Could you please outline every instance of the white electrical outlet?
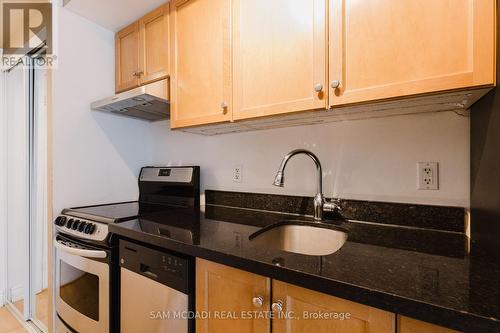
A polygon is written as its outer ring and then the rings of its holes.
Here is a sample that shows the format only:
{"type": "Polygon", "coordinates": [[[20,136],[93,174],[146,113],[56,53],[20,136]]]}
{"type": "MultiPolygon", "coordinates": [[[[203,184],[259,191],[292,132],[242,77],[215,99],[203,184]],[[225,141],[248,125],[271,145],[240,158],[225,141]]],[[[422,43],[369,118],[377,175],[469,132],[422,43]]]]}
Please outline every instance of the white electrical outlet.
{"type": "Polygon", "coordinates": [[[242,181],[242,166],[240,165],[235,165],[233,169],[233,182],[237,183],[241,183],[242,181]]]}
{"type": "Polygon", "coordinates": [[[417,165],[417,189],[422,190],[439,190],[439,171],[438,162],[418,162],[417,165]]]}

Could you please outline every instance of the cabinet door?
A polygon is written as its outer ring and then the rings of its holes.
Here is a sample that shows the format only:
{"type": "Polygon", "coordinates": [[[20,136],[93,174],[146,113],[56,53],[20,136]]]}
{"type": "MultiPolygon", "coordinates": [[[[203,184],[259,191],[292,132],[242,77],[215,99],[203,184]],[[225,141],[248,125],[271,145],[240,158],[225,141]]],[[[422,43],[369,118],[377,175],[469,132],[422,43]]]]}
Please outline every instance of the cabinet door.
{"type": "Polygon", "coordinates": [[[168,20],[169,16],[169,5],[168,3],[146,15],[139,21],[140,31],[140,42],[139,59],[141,75],[140,82],[144,84],[164,78],[168,75],[169,39],[169,24],[168,20]]]}
{"type": "Polygon", "coordinates": [[[273,280],[273,302],[282,301],[282,315],[275,314],[276,319],[273,319],[273,326],[272,331],[275,333],[298,332],[305,333],[337,333],[341,332],[358,333],[395,333],[395,315],[391,313],[371,307],[327,295],[278,281],[273,280]],[[318,318],[313,315],[326,314],[331,316],[331,318],[318,318]],[[349,318],[340,319],[343,314],[350,314],[349,318]]]}
{"type": "Polygon", "coordinates": [[[139,25],[137,21],[117,33],[115,37],[115,85],[115,90],[118,92],[139,86],[139,25]]]}
{"type": "Polygon", "coordinates": [[[172,87],[171,118],[171,124],[172,128],[205,124],[232,120],[231,72],[230,11],[230,0],[173,0],[170,5],[171,37],[171,83],[172,87]]]}
{"type": "Polygon", "coordinates": [[[398,316],[398,333],[419,333],[423,332],[428,333],[460,333],[457,331],[453,330],[439,326],[424,322],[414,319],[402,316],[398,316]]]}
{"type": "Polygon", "coordinates": [[[268,278],[201,259],[196,259],[196,313],[209,313],[211,317],[206,319],[196,319],[196,333],[216,333],[227,332],[250,333],[270,333],[270,319],[262,318],[244,319],[241,313],[251,311],[269,311],[270,289],[270,279],[268,278]],[[262,297],[262,306],[253,305],[253,298],[262,297]],[[224,318],[223,314],[227,315],[230,313],[235,314],[239,319],[224,318]]]}
{"type": "Polygon", "coordinates": [[[326,40],[327,36],[326,25],[326,0],[234,0],[233,22],[234,64],[234,119],[240,119],[313,109],[323,108],[327,107],[327,93],[326,40]]]}
{"type": "Polygon", "coordinates": [[[330,106],[405,96],[410,95],[478,86],[486,86],[495,84],[495,0],[434,0],[430,1],[414,0],[397,1],[391,0],[330,0],[330,106]],[[338,88],[332,88],[338,84],[338,88]]]}

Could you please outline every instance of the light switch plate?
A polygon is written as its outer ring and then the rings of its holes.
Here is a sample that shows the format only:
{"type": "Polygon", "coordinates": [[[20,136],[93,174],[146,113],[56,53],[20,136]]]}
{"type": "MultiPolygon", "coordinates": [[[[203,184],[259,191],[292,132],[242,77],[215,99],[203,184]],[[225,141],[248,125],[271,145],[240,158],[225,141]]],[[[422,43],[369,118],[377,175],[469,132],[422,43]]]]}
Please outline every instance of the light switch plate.
{"type": "Polygon", "coordinates": [[[417,189],[422,190],[439,190],[439,166],[438,162],[418,162],[417,165],[417,189]]]}

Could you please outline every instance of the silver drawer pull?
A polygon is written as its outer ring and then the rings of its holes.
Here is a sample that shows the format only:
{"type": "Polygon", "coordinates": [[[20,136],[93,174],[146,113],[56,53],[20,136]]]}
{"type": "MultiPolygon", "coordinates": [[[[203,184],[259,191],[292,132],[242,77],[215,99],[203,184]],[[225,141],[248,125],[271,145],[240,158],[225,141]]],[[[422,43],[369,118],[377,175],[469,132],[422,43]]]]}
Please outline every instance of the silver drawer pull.
{"type": "Polygon", "coordinates": [[[254,306],[259,308],[263,306],[264,302],[264,298],[261,296],[257,296],[252,299],[252,302],[254,306]]]}
{"type": "Polygon", "coordinates": [[[277,300],[279,301],[274,302],[271,307],[273,311],[278,312],[282,312],[283,310],[283,302],[281,300],[277,300]]]}
{"type": "Polygon", "coordinates": [[[338,89],[340,85],[340,81],[336,80],[332,80],[334,81],[331,81],[331,88],[336,89],[337,87],[338,89]]]}

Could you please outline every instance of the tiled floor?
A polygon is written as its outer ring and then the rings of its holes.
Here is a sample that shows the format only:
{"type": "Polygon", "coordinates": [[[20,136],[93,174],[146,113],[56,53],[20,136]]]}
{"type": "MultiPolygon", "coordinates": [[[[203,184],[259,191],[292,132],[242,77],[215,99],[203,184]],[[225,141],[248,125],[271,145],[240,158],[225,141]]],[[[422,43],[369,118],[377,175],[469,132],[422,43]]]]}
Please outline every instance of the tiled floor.
{"type": "Polygon", "coordinates": [[[26,332],[21,323],[4,307],[3,307],[1,308],[0,309],[0,333],[24,333],[26,332]]]}
{"type": "MultiPolygon", "coordinates": [[[[40,320],[47,328],[48,326],[48,315],[49,317],[48,308],[48,304],[49,300],[48,293],[47,289],[46,289],[36,295],[36,319],[40,320]]],[[[21,300],[14,303],[15,307],[22,313],[24,304],[23,300],[21,300]]],[[[4,333],[1,331],[0,329],[0,333],[4,333]]]]}

